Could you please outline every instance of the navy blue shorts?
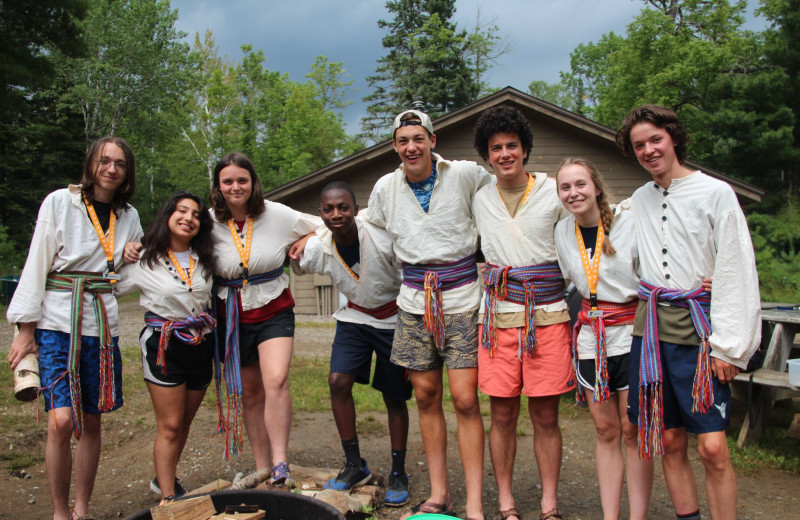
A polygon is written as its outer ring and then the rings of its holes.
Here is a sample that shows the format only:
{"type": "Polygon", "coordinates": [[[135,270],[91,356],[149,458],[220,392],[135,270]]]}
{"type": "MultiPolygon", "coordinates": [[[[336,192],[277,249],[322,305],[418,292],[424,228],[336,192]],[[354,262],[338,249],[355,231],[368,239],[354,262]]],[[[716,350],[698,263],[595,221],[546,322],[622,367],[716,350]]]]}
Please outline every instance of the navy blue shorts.
{"type": "Polygon", "coordinates": [[[144,328],[140,336],[140,347],[142,354],[142,361],[143,375],[145,381],[164,387],[174,387],[185,383],[188,390],[205,390],[209,385],[213,376],[213,362],[214,341],[213,332],[207,334],[202,342],[197,345],[189,345],[172,336],[167,344],[165,360],[166,370],[156,364],[161,333],[150,326],[144,328]]]}
{"type": "MultiPolygon", "coordinates": [[[[687,432],[698,434],[723,431],[728,427],[731,396],[730,386],[719,382],[717,378],[712,376],[714,404],[706,414],[692,413],[692,391],[695,372],[697,364],[698,346],[674,344],[660,341],[663,380],[663,401],[665,429],[684,427],[687,432]]],[[[639,408],[639,369],[642,346],[642,337],[633,336],[630,355],[630,391],[628,395],[628,417],[632,423],[638,424],[639,408]]]]}
{"type": "Polygon", "coordinates": [[[373,350],[376,355],[376,364],[372,382],[372,387],[383,393],[386,398],[397,401],[409,400],[412,393],[412,386],[406,375],[406,369],[395,364],[390,361],[394,333],[392,329],[379,329],[368,325],[337,321],[335,337],[333,343],[330,364],[330,372],[354,375],[358,384],[369,384],[373,350]]]}
{"type": "MultiPolygon", "coordinates": [[[[70,333],[41,329],[35,329],[35,340],[39,349],[39,362],[41,383],[43,390],[46,411],[56,408],[71,407],[72,403],[66,374],[70,347],[70,333]]],[[[81,336],[79,367],[80,384],[83,412],[97,414],[102,413],[98,407],[100,392],[100,364],[99,353],[100,341],[98,337],[88,336],[81,336]]],[[[115,402],[111,411],[118,409],[123,404],[122,381],[122,364],[121,355],[118,345],[118,337],[113,337],[113,358],[115,393],[115,402]]]]}
{"type": "MultiPolygon", "coordinates": [[[[612,394],[621,390],[627,390],[629,387],[629,376],[630,354],[623,354],[616,356],[611,356],[607,358],[608,383],[610,393],[612,394]]],[[[593,392],[595,385],[595,359],[579,360],[577,379],[580,386],[593,392]]]]}

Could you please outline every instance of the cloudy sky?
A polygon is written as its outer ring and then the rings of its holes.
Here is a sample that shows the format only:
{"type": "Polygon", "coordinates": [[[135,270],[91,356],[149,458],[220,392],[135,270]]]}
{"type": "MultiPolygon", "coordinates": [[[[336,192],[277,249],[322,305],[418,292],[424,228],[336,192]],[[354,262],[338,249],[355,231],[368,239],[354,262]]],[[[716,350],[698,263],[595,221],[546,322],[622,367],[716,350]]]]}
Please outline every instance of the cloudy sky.
{"type": "MultiPolygon", "coordinates": [[[[377,20],[390,18],[383,0],[172,0],[171,6],[179,12],[178,28],[188,34],[191,42],[196,33],[211,29],[221,54],[237,61],[241,56],[240,46],[245,43],[264,51],[266,69],[288,72],[292,80],[303,81],[316,57],[322,55],[335,62],[342,62],[357,90],[350,96],[354,104],[343,113],[350,131],[356,132],[365,106],[360,100],[370,92],[364,77],[375,72],[376,61],[386,53],[380,42],[385,33],[377,27],[377,20]]],[[[603,34],[613,31],[621,35],[645,4],[639,0],[457,0],[455,19],[461,28],[474,27],[479,8],[482,22],[494,19],[502,37],[513,46],[513,51],[505,55],[489,72],[489,83],[495,87],[511,86],[524,91],[532,80],[559,82],[559,72],[569,70],[569,54],[580,43],[596,42],[603,34]]],[[[760,29],[764,22],[750,17],[747,26],[760,29]]]]}

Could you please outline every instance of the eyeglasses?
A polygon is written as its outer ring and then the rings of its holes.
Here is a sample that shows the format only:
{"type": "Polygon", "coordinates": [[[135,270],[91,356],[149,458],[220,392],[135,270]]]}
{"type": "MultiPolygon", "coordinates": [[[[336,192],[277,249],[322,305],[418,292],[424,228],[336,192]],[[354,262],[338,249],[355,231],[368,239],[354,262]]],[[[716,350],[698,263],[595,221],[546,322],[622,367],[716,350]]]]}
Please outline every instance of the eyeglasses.
{"type": "Polygon", "coordinates": [[[113,164],[117,171],[126,172],[128,167],[126,162],[122,161],[112,161],[106,158],[102,158],[96,161],[100,167],[105,169],[110,167],[113,164]]]}

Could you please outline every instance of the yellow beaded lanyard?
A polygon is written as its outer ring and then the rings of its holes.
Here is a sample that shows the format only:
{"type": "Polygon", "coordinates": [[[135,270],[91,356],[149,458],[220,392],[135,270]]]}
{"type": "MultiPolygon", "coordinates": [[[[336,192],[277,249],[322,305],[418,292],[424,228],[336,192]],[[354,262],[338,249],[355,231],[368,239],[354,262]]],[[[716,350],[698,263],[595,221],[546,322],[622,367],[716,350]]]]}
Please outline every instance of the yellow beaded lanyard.
{"type": "MultiPolygon", "coordinates": [[[[526,175],[528,175],[528,180],[526,190],[522,198],[517,207],[517,208],[521,208],[525,203],[530,195],[533,189],[535,182],[535,176],[530,174],[526,172],[526,175]]],[[[497,186],[498,194],[505,205],[505,200],[503,199],[502,194],[497,186]]]]}
{"type": "Polygon", "coordinates": [[[596,241],[592,261],[590,262],[579,225],[576,220],[575,227],[576,237],[583,265],[584,270],[590,290],[590,297],[591,309],[588,313],[588,317],[593,318],[598,318],[602,316],[602,311],[597,309],[598,304],[597,295],[597,287],[599,279],[599,267],[604,236],[604,230],[601,219],[598,226],[596,241]]]}
{"type": "Polygon", "coordinates": [[[243,273],[242,275],[243,279],[242,285],[244,289],[247,284],[248,274],[248,267],[251,249],[253,228],[253,219],[251,216],[247,216],[245,225],[247,229],[245,241],[245,245],[243,246],[237,229],[233,219],[228,219],[227,223],[232,237],[240,256],[243,273]]]}
{"type": "Polygon", "coordinates": [[[334,247],[336,250],[337,254],[341,260],[343,265],[354,279],[359,280],[359,275],[352,270],[347,264],[340,253],[336,244],[335,239],[333,242],[334,247]]]}
{"type": "Polygon", "coordinates": [[[88,213],[102,247],[106,255],[107,263],[107,273],[104,273],[103,277],[110,280],[114,284],[119,277],[115,274],[114,259],[113,260],[116,217],[114,210],[110,211],[108,234],[108,239],[103,231],[92,203],[84,192],[83,197],[88,213]]]}
{"type": "Polygon", "coordinates": [[[196,263],[194,258],[190,254],[189,259],[190,264],[188,274],[183,267],[177,259],[172,250],[168,248],[167,250],[168,256],[176,271],[182,281],[186,284],[190,293],[191,291],[191,274],[194,272],[196,263]]]}

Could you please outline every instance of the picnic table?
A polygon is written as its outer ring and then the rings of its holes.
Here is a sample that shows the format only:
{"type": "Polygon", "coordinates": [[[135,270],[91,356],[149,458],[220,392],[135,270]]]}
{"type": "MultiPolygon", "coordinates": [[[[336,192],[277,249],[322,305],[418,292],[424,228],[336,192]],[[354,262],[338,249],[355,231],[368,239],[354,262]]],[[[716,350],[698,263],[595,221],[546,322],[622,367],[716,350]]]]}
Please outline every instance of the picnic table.
{"type": "Polygon", "coordinates": [[[789,384],[786,362],[789,358],[796,333],[800,333],[800,310],[795,306],[770,303],[762,303],[762,336],[767,342],[762,367],[751,373],[741,373],[736,377],[736,381],[744,381],[748,386],[748,409],[736,445],[741,447],[749,440],[755,442],[761,441],[767,419],[773,406],[776,394],[781,388],[799,392],[800,389],[789,384]]]}

